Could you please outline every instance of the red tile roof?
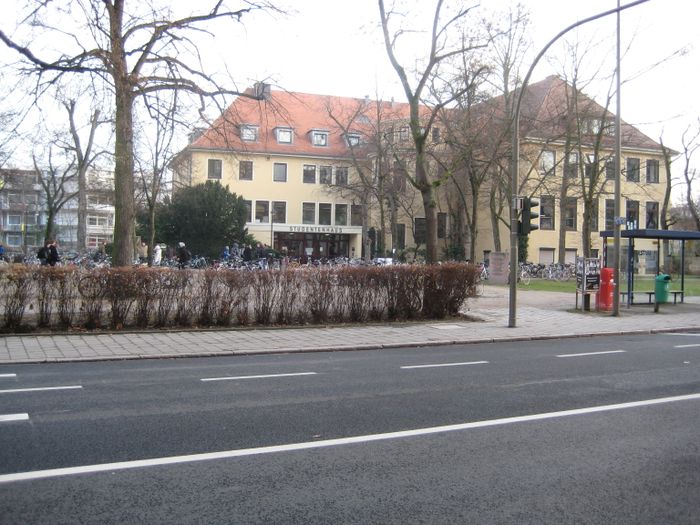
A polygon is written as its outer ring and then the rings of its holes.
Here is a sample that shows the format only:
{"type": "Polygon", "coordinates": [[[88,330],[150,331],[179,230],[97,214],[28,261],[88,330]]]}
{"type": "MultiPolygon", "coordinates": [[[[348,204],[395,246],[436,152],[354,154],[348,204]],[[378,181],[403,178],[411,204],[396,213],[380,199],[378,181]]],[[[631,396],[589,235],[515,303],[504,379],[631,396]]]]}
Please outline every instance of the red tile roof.
{"type": "Polygon", "coordinates": [[[256,100],[245,97],[238,97],[212,126],[189,145],[193,149],[246,151],[256,153],[340,157],[349,157],[349,149],[345,140],[344,130],[355,133],[371,135],[376,122],[378,104],[385,120],[398,119],[406,120],[408,113],[408,104],[364,99],[307,94],[281,91],[271,91],[268,100],[256,100]],[[295,135],[291,144],[281,144],[276,141],[275,128],[292,128],[295,135]],[[256,126],[258,130],[257,141],[243,141],[240,136],[240,125],[256,126]],[[329,131],[328,146],[314,146],[311,139],[312,130],[329,131]]]}

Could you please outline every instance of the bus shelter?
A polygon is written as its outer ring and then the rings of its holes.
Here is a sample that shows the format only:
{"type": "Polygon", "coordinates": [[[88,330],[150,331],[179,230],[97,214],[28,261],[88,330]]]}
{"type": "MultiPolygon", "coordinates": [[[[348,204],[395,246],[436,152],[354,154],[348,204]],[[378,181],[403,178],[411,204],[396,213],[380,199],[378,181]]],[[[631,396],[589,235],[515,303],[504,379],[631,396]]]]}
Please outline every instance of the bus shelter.
{"type": "MultiPolygon", "coordinates": [[[[634,292],[634,269],[635,239],[649,239],[657,241],[656,246],[657,253],[656,260],[656,274],[661,273],[661,251],[662,241],[680,241],[681,248],[680,277],[681,288],[680,293],[680,301],[684,302],[685,288],[685,264],[686,242],[692,240],[700,240],[700,232],[696,231],[645,229],[629,229],[620,231],[621,239],[627,239],[627,259],[626,263],[627,285],[626,297],[628,306],[632,305],[634,292]]],[[[600,231],[600,235],[603,239],[603,261],[608,261],[608,246],[607,239],[614,237],[614,232],[610,230],[600,231]]]]}

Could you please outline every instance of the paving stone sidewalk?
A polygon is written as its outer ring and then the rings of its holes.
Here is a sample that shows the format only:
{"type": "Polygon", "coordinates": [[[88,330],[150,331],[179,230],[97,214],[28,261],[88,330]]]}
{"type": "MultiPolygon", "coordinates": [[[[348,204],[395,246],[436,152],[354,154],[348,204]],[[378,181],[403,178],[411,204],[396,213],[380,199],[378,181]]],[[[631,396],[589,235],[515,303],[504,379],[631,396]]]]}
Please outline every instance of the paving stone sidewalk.
{"type": "Polygon", "coordinates": [[[653,313],[653,306],[621,306],[621,317],[613,317],[608,313],[575,311],[575,294],[518,290],[516,328],[508,328],[508,288],[487,286],[483,296],[469,301],[465,308],[465,319],[437,322],[394,323],[323,327],[255,328],[220,330],[125,332],[91,334],[9,335],[0,337],[0,364],[123,359],[189,357],[220,355],[242,355],[268,353],[353,350],[448,344],[586,336],[599,334],[648,333],[683,330],[700,330],[700,298],[688,298],[684,304],[662,306],[659,313],[653,313]]]}

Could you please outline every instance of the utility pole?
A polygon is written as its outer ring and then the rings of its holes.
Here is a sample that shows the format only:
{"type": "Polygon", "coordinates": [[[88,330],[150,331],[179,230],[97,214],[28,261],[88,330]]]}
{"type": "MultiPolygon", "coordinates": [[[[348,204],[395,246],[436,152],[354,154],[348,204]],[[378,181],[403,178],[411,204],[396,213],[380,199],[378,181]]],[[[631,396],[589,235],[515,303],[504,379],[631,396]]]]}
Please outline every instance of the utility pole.
{"type": "MultiPolygon", "coordinates": [[[[621,7],[618,0],[617,8],[600,13],[577,22],[560,31],[557,35],[546,44],[536,57],[525,76],[515,101],[512,120],[511,185],[510,223],[511,227],[510,244],[509,303],[509,316],[508,327],[516,327],[516,312],[518,261],[518,234],[517,230],[518,216],[517,204],[519,195],[519,151],[520,147],[519,126],[521,104],[523,95],[536,65],[550,47],[560,38],[571,30],[582,25],[614,13],[618,14],[618,24],[621,11],[649,1],[650,0],[637,0],[621,7]]],[[[619,85],[618,87],[618,117],[619,122],[619,85]]],[[[617,287],[617,269],[615,270],[615,283],[617,287]]],[[[618,73],[619,71],[619,42],[618,44],[618,73]]],[[[620,171],[618,166],[617,175],[618,180],[620,171]]],[[[620,126],[618,123],[617,127],[618,135],[620,126]]],[[[619,29],[618,31],[618,43],[619,41],[619,29]]],[[[616,162],[619,163],[619,156],[616,162]]]]}

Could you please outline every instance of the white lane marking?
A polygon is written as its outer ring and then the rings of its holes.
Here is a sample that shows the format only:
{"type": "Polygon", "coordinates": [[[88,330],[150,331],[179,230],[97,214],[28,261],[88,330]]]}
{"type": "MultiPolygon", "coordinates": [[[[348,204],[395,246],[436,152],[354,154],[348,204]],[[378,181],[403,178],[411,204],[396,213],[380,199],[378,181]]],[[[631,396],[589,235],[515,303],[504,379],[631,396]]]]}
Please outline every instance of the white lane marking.
{"type": "Polygon", "coordinates": [[[59,390],[63,390],[82,389],[83,387],[79,385],[75,385],[73,386],[64,386],[46,387],[26,388],[14,389],[0,390],[0,394],[10,393],[31,392],[46,391],[59,390]]]}
{"type": "Polygon", "coordinates": [[[9,373],[5,374],[0,374],[0,378],[15,378],[17,377],[15,373],[9,373]]]}
{"type": "Polygon", "coordinates": [[[696,337],[700,337],[700,333],[668,333],[663,335],[681,336],[696,337]]]}
{"type": "Polygon", "coordinates": [[[18,414],[0,414],[0,422],[6,422],[15,421],[28,420],[30,416],[26,413],[20,413],[18,414]]]}
{"type": "Polygon", "coordinates": [[[259,375],[239,376],[223,377],[203,378],[199,380],[205,382],[214,381],[237,380],[252,379],[271,378],[286,377],[301,376],[316,375],[316,372],[304,372],[300,373],[291,373],[275,374],[259,375]]]}
{"type": "Polygon", "coordinates": [[[401,431],[299,443],[177,456],[60,468],[0,475],[0,483],[5,483],[83,474],[188,463],[295,451],[406,438],[510,424],[581,415],[692,400],[700,400],[700,393],[607,405],[521,416],[401,431]]]}
{"type": "Polygon", "coordinates": [[[594,355],[614,354],[616,353],[626,353],[626,350],[614,350],[610,351],[590,352],[584,353],[564,354],[556,355],[556,357],[566,358],[569,357],[591,356],[594,355]]]}
{"type": "Polygon", "coordinates": [[[483,364],[488,364],[488,361],[475,361],[473,362],[446,363],[440,364],[431,364],[419,365],[401,366],[400,369],[414,369],[427,368],[444,367],[461,366],[465,366],[483,364]]]}
{"type": "Polygon", "coordinates": [[[687,344],[683,345],[674,345],[674,348],[685,348],[700,347],[700,344],[687,344]]]}

